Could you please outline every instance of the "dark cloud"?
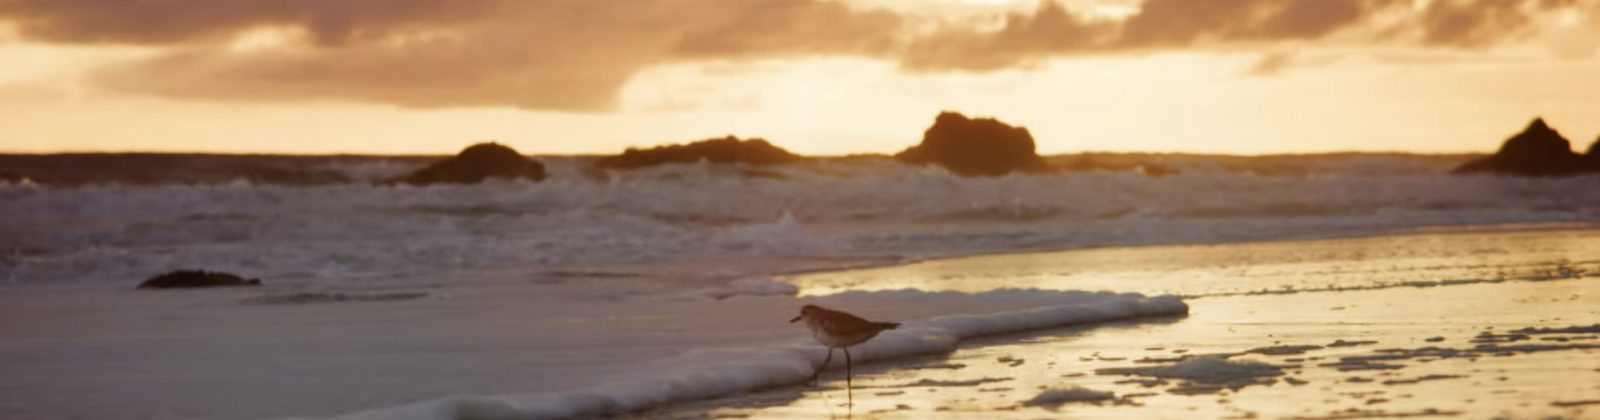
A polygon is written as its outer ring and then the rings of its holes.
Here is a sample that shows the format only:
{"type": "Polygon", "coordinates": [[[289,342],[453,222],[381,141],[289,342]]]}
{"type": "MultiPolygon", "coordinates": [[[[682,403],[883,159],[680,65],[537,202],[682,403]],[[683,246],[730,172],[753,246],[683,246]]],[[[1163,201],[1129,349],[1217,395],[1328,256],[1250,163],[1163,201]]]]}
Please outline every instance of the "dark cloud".
{"type": "Polygon", "coordinates": [[[1010,14],[1001,29],[991,32],[976,32],[964,29],[943,31],[919,38],[911,43],[902,57],[902,66],[914,70],[949,70],[986,71],[1014,66],[1050,54],[1096,52],[1193,46],[1202,42],[1265,41],[1319,38],[1343,27],[1360,23],[1375,11],[1401,4],[1402,0],[1146,0],[1140,12],[1121,22],[1094,21],[1076,15],[1052,1],[1045,1],[1033,15],[1010,14]]]}
{"type": "Polygon", "coordinates": [[[1361,23],[1373,13],[1410,2],[1398,0],[1147,0],[1141,12],[1128,20],[1122,29],[1120,44],[1130,47],[1187,45],[1203,41],[1242,41],[1306,39],[1320,38],[1340,29],[1361,23]]]}
{"type": "Polygon", "coordinates": [[[166,53],[150,59],[108,67],[94,73],[94,81],[117,90],[176,97],[245,100],[295,100],[346,99],[419,107],[470,106],[512,106],[529,109],[594,111],[610,108],[618,91],[638,70],[659,63],[692,58],[767,57],[807,54],[880,54],[891,47],[901,17],[884,12],[856,11],[835,2],[815,0],[743,0],[735,2],[696,0],[307,0],[0,0],[0,16],[16,21],[22,37],[60,43],[156,44],[170,47],[166,53]],[[237,50],[227,42],[244,31],[263,27],[286,28],[306,34],[308,41],[282,48],[237,50]]]}
{"type": "Polygon", "coordinates": [[[901,17],[885,11],[857,11],[835,2],[780,0],[740,0],[720,4],[724,17],[686,28],[673,46],[672,52],[679,56],[714,58],[771,54],[775,52],[823,54],[858,54],[871,55],[886,54],[896,47],[895,36],[900,29],[901,17]]]}
{"type": "MultiPolygon", "coordinates": [[[[920,71],[987,71],[1021,65],[1049,55],[1139,51],[1246,43],[1265,44],[1286,41],[1316,41],[1347,29],[1372,29],[1368,42],[1419,42],[1423,45],[1468,48],[1484,47],[1516,37],[1542,11],[1574,6],[1590,0],[1435,0],[1419,11],[1412,0],[1145,0],[1139,12],[1120,22],[1102,22],[1086,19],[1047,0],[1033,15],[1011,14],[999,30],[984,32],[968,30],[948,30],[917,38],[902,54],[902,67],[920,71]],[[1422,34],[1410,39],[1404,34],[1422,34]]],[[[1283,67],[1275,60],[1266,60],[1263,68],[1275,73],[1283,67]]]]}
{"type": "Polygon", "coordinates": [[[325,43],[338,43],[360,33],[374,34],[410,25],[438,24],[483,17],[494,3],[487,0],[436,1],[430,0],[168,0],[151,1],[130,0],[0,0],[0,14],[17,22],[20,33],[29,38],[55,42],[163,44],[227,36],[241,28],[259,25],[289,25],[304,27],[318,40],[325,43]]]}
{"type": "MultiPolygon", "coordinates": [[[[988,71],[1024,65],[1052,56],[1297,40],[1313,42],[1349,28],[1379,25],[1376,16],[1392,27],[1373,30],[1393,37],[1372,42],[1410,42],[1454,48],[1485,47],[1525,32],[1535,13],[1594,0],[1436,0],[1416,11],[1411,0],[1145,0],[1139,12],[1122,21],[1087,18],[1048,0],[1030,13],[1011,13],[993,31],[951,26],[928,33],[907,33],[909,17],[885,11],[856,9],[831,0],[0,0],[0,20],[12,21],[24,39],[67,44],[117,43],[165,47],[156,57],[101,68],[91,76],[101,86],[120,91],[189,98],[237,100],[355,100],[417,107],[513,106],[527,109],[593,111],[611,107],[620,88],[636,73],[649,66],[681,60],[765,58],[810,55],[857,55],[899,60],[907,71],[988,71]],[[298,35],[290,45],[239,50],[230,45],[241,33],[270,27],[298,35]]],[[[1264,59],[1261,72],[1270,73],[1289,63],[1264,59]]]]}
{"type": "MultiPolygon", "coordinates": [[[[1431,44],[1461,47],[1477,47],[1494,43],[1525,27],[1531,22],[1531,18],[1525,13],[1526,7],[1530,7],[1529,3],[1522,0],[1434,0],[1422,13],[1422,24],[1424,32],[1424,41],[1431,44]]],[[[1541,3],[1556,3],[1546,0],[1541,0],[1541,3]]]]}
{"type": "Polygon", "coordinates": [[[1007,16],[1001,29],[991,33],[975,33],[968,29],[945,30],[913,40],[901,58],[902,67],[911,70],[949,70],[990,71],[1014,66],[1030,59],[1051,54],[1084,50],[1104,43],[1104,38],[1114,26],[1108,23],[1087,23],[1053,1],[1043,3],[1033,15],[1014,13],[1007,16]]]}
{"type": "Polygon", "coordinates": [[[1398,1],[1386,0],[1332,1],[1326,0],[1294,0],[1274,8],[1268,8],[1267,16],[1255,24],[1247,36],[1270,39],[1295,39],[1318,38],[1344,27],[1362,22],[1370,13],[1400,4],[1398,1]]]}

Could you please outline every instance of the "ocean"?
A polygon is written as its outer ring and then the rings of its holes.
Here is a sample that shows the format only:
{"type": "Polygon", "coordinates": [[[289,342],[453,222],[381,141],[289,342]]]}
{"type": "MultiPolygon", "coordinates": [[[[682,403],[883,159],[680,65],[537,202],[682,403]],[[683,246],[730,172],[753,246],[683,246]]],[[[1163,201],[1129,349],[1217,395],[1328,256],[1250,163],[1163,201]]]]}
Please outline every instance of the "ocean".
{"type": "MultiPolygon", "coordinates": [[[[555,418],[611,414],[696,418],[723,415],[806,417],[831,411],[727,412],[691,405],[752,391],[791,392],[821,363],[820,349],[786,319],[805,301],[906,322],[906,333],[886,334],[859,350],[869,370],[927,372],[929,354],[964,354],[977,338],[1199,313],[1208,302],[1280,302],[1346,293],[1391,293],[1423,287],[1513,287],[1548,280],[1593,284],[1597,267],[1589,243],[1549,253],[1534,245],[1471,246],[1448,239],[1532,235],[1528,245],[1591,232],[1600,220],[1600,177],[1522,178],[1447,173],[1472,156],[1351,154],[1244,157],[1168,154],[1088,154],[1051,157],[1074,172],[970,178],[872,156],[820,158],[783,166],[680,164],[625,171],[595,170],[586,156],[538,156],[551,175],[544,182],[492,181],[474,185],[409,186],[386,183],[438,157],[90,154],[0,157],[0,173],[22,174],[0,187],[0,320],[0,392],[7,418],[555,418]],[[133,291],[143,279],[177,269],[216,270],[263,280],[264,287],[172,292],[133,291]],[[1002,264],[961,266],[962,257],[1032,255],[1002,264]],[[1408,248],[1428,257],[1400,262],[1374,256],[1408,248]],[[1359,238],[1409,238],[1418,235],[1443,241],[1361,243],[1359,238]],[[1485,249],[1515,257],[1499,260],[1470,257],[1485,249]]],[[[1563,327],[1597,319],[1578,312],[1542,324],[1528,319],[1526,327],[1563,327]]],[[[948,412],[889,410],[875,415],[921,418],[948,412]]],[[[1027,344],[1020,338],[981,341],[986,346],[1027,344]]],[[[966,414],[1007,411],[977,403],[966,414]]],[[[780,399],[783,407],[812,403],[809,398],[780,399]]]]}
{"type": "Polygon", "coordinates": [[[281,283],[355,285],[401,276],[598,268],[648,272],[687,262],[722,265],[719,271],[686,274],[728,280],[742,276],[902,262],[972,254],[1097,247],[1371,235],[1429,226],[1586,221],[1600,220],[1600,196],[1591,177],[1536,179],[1444,175],[1461,158],[1402,155],[1337,155],[1252,158],[1150,155],[1126,167],[1157,163],[1177,169],[1176,175],[1150,176],[1133,169],[964,179],[939,169],[900,165],[884,157],[842,158],[775,167],[728,165],[670,165],[624,172],[595,171],[584,157],[543,157],[552,176],[544,182],[489,182],[481,185],[412,187],[381,184],[428,162],[422,158],[138,155],[0,157],[0,168],[34,175],[31,183],[0,187],[0,284],[91,287],[128,284],[167,270],[190,267],[236,272],[281,283]]]}

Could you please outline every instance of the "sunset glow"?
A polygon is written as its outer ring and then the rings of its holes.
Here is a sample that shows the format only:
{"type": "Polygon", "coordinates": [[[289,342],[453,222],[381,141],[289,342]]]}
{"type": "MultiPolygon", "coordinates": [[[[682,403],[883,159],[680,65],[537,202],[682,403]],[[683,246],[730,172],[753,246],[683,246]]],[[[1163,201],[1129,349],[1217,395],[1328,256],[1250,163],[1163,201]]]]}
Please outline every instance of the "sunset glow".
{"type": "Polygon", "coordinates": [[[0,5],[0,150],[14,152],[133,150],[304,153],[443,153],[477,140],[498,139],[533,153],[596,153],[731,134],[767,138],[801,154],[891,153],[913,143],[940,109],[992,116],[1030,128],[1047,154],[1093,150],[1240,153],[1347,151],[1463,152],[1489,150],[1531,118],[1541,115],[1577,142],[1587,144],[1600,133],[1600,1],[1506,2],[1360,0],[1317,2],[1267,0],[1189,1],[1074,0],[1058,2],[929,0],[915,8],[903,2],[798,0],[740,3],[670,0],[629,3],[558,1],[413,2],[404,8],[367,1],[259,6],[181,1],[144,10],[91,0],[51,1],[13,0],[0,5]],[[150,14],[144,24],[122,24],[117,13],[150,14]]]}
{"type": "Polygon", "coordinates": [[[764,419],[1183,419],[1600,418],[1600,147],[1600,0],[0,0],[0,374],[0,419],[764,419]]]}

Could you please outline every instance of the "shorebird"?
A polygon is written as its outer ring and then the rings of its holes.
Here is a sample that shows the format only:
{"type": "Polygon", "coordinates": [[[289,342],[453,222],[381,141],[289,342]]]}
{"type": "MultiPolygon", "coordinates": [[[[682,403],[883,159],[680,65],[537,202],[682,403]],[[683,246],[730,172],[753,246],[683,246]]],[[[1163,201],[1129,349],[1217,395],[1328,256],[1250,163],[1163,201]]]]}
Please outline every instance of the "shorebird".
{"type": "Polygon", "coordinates": [[[833,348],[843,348],[847,364],[847,390],[850,385],[851,369],[851,358],[848,347],[867,341],[885,330],[896,328],[900,323],[888,322],[872,322],[845,312],[832,310],[809,304],[801,308],[800,315],[792,319],[791,323],[797,322],[803,319],[810,330],[814,339],[828,348],[828,352],[824,361],[813,374],[813,386],[817,385],[821,371],[831,360],[833,348]]]}

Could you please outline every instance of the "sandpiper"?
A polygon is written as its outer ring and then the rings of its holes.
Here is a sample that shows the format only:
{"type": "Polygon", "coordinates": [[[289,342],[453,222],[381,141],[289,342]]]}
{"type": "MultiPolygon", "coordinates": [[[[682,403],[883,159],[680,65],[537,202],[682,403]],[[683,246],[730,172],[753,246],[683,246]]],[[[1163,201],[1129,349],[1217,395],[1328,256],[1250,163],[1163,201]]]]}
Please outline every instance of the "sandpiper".
{"type": "Polygon", "coordinates": [[[850,385],[851,367],[851,357],[847,347],[864,342],[876,336],[882,331],[896,328],[900,323],[869,321],[851,314],[808,304],[802,307],[800,315],[792,319],[790,323],[806,320],[806,325],[811,331],[814,339],[828,348],[827,357],[813,374],[813,386],[817,385],[820,372],[831,360],[833,348],[840,348],[844,350],[847,364],[847,389],[850,385]]]}

